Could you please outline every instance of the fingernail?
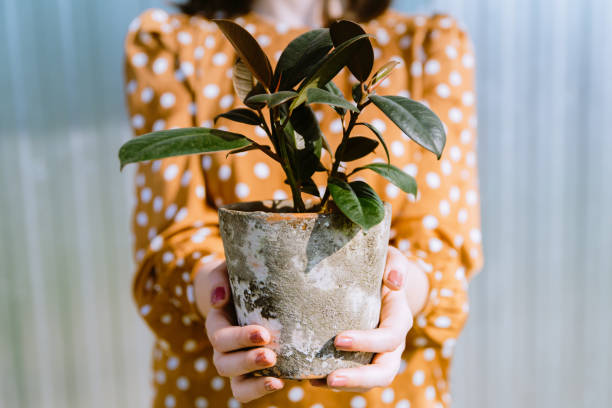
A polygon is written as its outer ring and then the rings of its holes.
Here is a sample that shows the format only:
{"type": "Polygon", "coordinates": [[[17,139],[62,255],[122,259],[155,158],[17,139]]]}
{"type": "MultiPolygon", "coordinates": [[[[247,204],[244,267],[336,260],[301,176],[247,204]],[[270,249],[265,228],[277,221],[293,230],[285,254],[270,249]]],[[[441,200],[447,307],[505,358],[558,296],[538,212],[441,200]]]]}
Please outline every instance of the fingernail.
{"type": "Polygon", "coordinates": [[[273,391],[281,389],[283,387],[283,383],[277,380],[273,379],[271,380],[269,380],[264,383],[264,386],[267,391],[273,391]]]}
{"type": "Polygon", "coordinates": [[[350,337],[346,336],[337,336],[335,342],[336,346],[339,347],[348,348],[352,347],[353,341],[354,340],[350,337]]]}
{"type": "Polygon", "coordinates": [[[403,276],[396,270],[391,270],[389,273],[388,278],[387,278],[390,283],[398,288],[401,288],[403,280],[403,276]]]}
{"type": "Polygon", "coordinates": [[[211,302],[214,306],[215,305],[221,302],[225,299],[226,295],[226,291],[224,287],[218,287],[213,290],[211,297],[211,302]]]}
{"type": "Polygon", "coordinates": [[[265,341],[261,332],[257,330],[248,335],[251,342],[257,344],[264,343],[265,341]]]}
{"type": "Polygon", "coordinates": [[[333,387],[338,387],[345,386],[347,383],[347,378],[342,376],[335,376],[329,379],[329,385],[333,387]]]}
{"type": "Polygon", "coordinates": [[[255,360],[256,364],[264,366],[268,365],[270,362],[265,351],[262,351],[257,355],[255,360]]]}

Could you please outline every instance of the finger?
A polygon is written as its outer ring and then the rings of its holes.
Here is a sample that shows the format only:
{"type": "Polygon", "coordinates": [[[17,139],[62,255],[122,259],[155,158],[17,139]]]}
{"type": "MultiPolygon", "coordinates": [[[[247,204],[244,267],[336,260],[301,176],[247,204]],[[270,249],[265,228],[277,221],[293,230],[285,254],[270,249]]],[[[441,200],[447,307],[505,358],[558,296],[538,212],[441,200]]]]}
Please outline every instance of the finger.
{"type": "Polygon", "coordinates": [[[387,260],[383,277],[383,283],[388,288],[395,291],[402,289],[405,280],[406,260],[404,255],[397,249],[391,246],[390,245],[387,255],[387,260]]]}
{"type": "Polygon", "coordinates": [[[210,292],[210,302],[213,308],[221,308],[225,306],[230,298],[230,288],[227,268],[225,262],[224,262],[208,273],[208,284],[210,292]]]}
{"type": "MultiPolygon", "coordinates": [[[[211,332],[210,339],[212,345],[214,349],[220,352],[228,352],[240,349],[264,345],[269,343],[271,339],[271,335],[267,329],[261,326],[253,325],[243,327],[235,326],[223,326],[211,332]]],[[[214,328],[215,321],[210,325],[214,328]]]]}
{"type": "Polygon", "coordinates": [[[350,330],[339,333],[335,338],[334,343],[337,349],[347,351],[358,351],[379,353],[390,352],[394,350],[405,342],[405,338],[412,325],[412,316],[405,295],[399,292],[387,292],[383,297],[383,303],[381,309],[381,320],[378,328],[367,330],[350,330]]]}
{"type": "Polygon", "coordinates": [[[234,377],[249,373],[260,369],[274,366],[276,363],[276,353],[269,349],[262,347],[245,351],[240,351],[228,353],[222,353],[215,350],[213,357],[213,361],[219,375],[226,377],[234,377]]]}
{"type": "Polygon", "coordinates": [[[209,339],[213,344],[214,333],[221,329],[230,327],[234,326],[233,320],[229,315],[228,311],[220,309],[211,309],[208,314],[205,321],[205,325],[206,331],[209,339]]]}
{"type": "Polygon", "coordinates": [[[264,396],[271,393],[279,390],[284,387],[284,383],[281,379],[270,377],[259,377],[253,378],[242,376],[232,378],[230,382],[231,388],[234,396],[240,403],[246,403],[264,396]]]}
{"type": "Polygon", "coordinates": [[[402,345],[392,352],[379,354],[374,359],[372,364],[356,368],[346,369],[340,369],[333,372],[327,377],[327,386],[345,391],[360,392],[376,387],[385,387],[391,384],[399,369],[404,346],[402,345]]]}

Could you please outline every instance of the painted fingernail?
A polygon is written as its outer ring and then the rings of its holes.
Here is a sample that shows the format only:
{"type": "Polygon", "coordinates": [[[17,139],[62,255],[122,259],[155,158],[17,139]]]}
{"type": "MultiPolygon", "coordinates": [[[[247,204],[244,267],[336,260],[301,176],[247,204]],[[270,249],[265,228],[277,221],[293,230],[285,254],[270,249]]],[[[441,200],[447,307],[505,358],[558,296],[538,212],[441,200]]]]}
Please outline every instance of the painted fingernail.
{"type": "Polygon", "coordinates": [[[390,283],[398,288],[401,288],[403,280],[403,275],[401,274],[396,270],[391,270],[389,273],[388,278],[387,278],[390,283]]]}
{"type": "Polygon", "coordinates": [[[347,383],[347,378],[342,376],[335,376],[329,379],[329,385],[333,387],[341,387],[346,385],[347,383]]]}
{"type": "Polygon", "coordinates": [[[257,330],[256,330],[249,335],[249,338],[252,343],[259,344],[264,343],[265,341],[261,332],[257,330]]]}
{"type": "Polygon", "coordinates": [[[215,305],[221,302],[225,299],[226,295],[226,291],[224,287],[218,287],[213,290],[211,297],[211,302],[214,306],[215,305]]]}
{"type": "Polygon", "coordinates": [[[337,336],[335,342],[336,346],[339,347],[348,348],[352,347],[353,341],[354,340],[350,337],[346,336],[337,336]]]}
{"type": "Polygon", "coordinates": [[[268,365],[270,362],[265,351],[262,351],[258,353],[255,360],[256,364],[264,366],[268,365]]]}
{"type": "Polygon", "coordinates": [[[275,379],[273,379],[266,381],[264,384],[264,386],[267,391],[273,391],[281,389],[283,387],[283,383],[282,382],[275,379]]]}

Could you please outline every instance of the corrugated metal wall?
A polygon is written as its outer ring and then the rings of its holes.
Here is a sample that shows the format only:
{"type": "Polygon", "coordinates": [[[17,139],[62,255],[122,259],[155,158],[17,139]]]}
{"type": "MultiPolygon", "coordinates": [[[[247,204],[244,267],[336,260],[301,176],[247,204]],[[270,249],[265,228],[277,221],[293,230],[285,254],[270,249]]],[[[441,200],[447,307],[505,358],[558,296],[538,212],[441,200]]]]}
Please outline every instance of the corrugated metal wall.
{"type": "MultiPolygon", "coordinates": [[[[398,7],[408,11],[449,11],[465,23],[477,48],[481,178],[486,269],[471,285],[472,315],[458,348],[454,371],[455,407],[546,407],[611,406],[612,312],[612,137],[608,136],[612,123],[612,3],[608,0],[549,0],[504,2],[481,0],[398,1],[398,7]]],[[[0,288],[0,407],[139,407],[148,401],[149,334],[136,314],[129,295],[131,268],[128,227],[132,174],[119,174],[114,153],[129,134],[121,88],[122,39],[129,21],[142,9],[162,3],[154,1],[3,0],[0,4],[0,288]]]]}

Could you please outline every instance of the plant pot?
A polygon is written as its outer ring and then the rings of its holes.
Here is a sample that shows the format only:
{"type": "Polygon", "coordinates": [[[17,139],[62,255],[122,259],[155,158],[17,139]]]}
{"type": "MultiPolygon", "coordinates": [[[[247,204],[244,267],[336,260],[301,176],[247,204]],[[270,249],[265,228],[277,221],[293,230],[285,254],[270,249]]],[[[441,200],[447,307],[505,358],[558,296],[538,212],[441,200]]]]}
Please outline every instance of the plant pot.
{"type": "Polygon", "coordinates": [[[234,302],[239,325],[257,324],[270,329],[272,340],[268,347],[277,352],[277,363],[274,367],[258,371],[255,375],[267,375],[291,379],[308,379],[324,377],[336,369],[357,367],[371,362],[373,353],[337,351],[334,346],[334,338],[340,331],[352,329],[362,330],[375,328],[379,321],[381,298],[381,285],[387,252],[392,206],[385,204],[385,220],[365,232],[338,211],[331,213],[291,213],[291,202],[268,201],[235,204],[219,208],[219,221],[234,302]]]}

